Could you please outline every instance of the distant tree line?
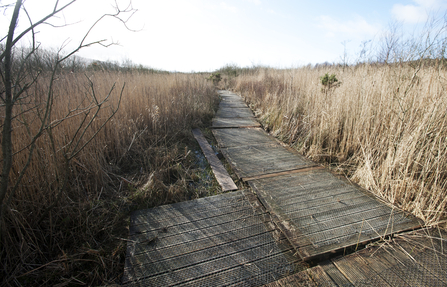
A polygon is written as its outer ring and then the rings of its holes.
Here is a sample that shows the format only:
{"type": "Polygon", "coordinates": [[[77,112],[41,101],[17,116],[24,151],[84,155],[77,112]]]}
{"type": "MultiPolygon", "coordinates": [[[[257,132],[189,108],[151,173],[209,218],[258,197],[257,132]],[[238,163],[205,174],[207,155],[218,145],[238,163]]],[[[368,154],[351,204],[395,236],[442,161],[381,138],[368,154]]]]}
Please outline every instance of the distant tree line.
{"type": "MultiPolygon", "coordinates": [[[[147,74],[166,73],[170,73],[170,72],[145,66],[141,64],[136,64],[129,60],[125,60],[121,63],[114,61],[105,61],[93,60],[73,55],[57,67],[60,72],[77,72],[94,71],[135,72],[147,74]]],[[[43,72],[50,72],[54,70],[54,64],[56,59],[60,57],[60,53],[49,49],[40,48],[38,49],[18,47],[14,47],[12,55],[12,60],[17,67],[25,67],[43,72]]],[[[3,44],[0,44],[0,54],[4,51],[5,47],[3,44]]]]}

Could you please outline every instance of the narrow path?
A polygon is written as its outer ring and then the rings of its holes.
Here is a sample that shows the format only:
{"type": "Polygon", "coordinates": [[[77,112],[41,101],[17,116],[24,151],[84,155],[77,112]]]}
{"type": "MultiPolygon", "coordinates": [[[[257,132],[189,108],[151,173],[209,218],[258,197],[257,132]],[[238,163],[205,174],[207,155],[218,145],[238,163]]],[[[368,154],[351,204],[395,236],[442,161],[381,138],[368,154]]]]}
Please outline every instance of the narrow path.
{"type": "Polygon", "coordinates": [[[366,191],[333,174],[278,142],[263,131],[241,97],[226,91],[220,91],[222,101],[213,123],[213,132],[224,155],[238,176],[249,184],[252,190],[238,191],[211,197],[138,211],[132,215],[129,241],[123,283],[130,286],[356,286],[447,286],[446,232],[429,230],[420,230],[397,236],[392,240],[381,240],[396,233],[419,228],[423,223],[416,218],[385,203],[366,191]],[[355,253],[368,242],[378,243],[355,253]],[[347,252],[352,254],[343,256],[347,252]]]}

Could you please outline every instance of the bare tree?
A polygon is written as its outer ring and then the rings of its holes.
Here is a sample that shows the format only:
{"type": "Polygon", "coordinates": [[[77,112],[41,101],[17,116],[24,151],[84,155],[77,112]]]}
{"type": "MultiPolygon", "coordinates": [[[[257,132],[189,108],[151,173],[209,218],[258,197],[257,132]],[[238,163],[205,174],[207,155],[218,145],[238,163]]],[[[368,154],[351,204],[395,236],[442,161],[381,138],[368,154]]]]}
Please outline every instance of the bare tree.
{"type": "Polygon", "coordinates": [[[399,50],[402,43],[402,36],[399,31],[401,26],[398,22],[394,22],[389,25],[388,31],[385,31],[380,42],[378,49],[378,61],[383,62],[387,64],[391,62],[395,59],[401,54],[399,50]]]}
{"type": "MultiPolygon", "coordinates": [[[[94,45],[110,46],[105,40],[87,41],[88,37],[94,28],[103,18],[110,17],[117,19],[127,27],[127,20],[137,11],[132,8],[131,1],[125,9],[120,9],[115,1],[115,14],[104,14],[87,30],[77,47],[67,53],[63,53],[62,48],[48,61],[49,73],[49,82],[45,98],[39,100],[31,99],[29,91],[43,74],[41,67],[32,65],[31,60],[38,54],[41,49],[36,39],[36,27],[45,24],[78,0],[72,0],[61,6],[60,0],[55,0],[52,11],[36,22],[32,21],[23,1],[18,0],[13,4],[0,5],[1,9],[9,9],[13,7],[13,11],[7,35],[0,42],[0,73],[1,81],[0,92],[1,126],[2,130],[1,139],[2,152],[0,188],[0,228],[5,210],[8,206],[21,182],[36,150],[36,141],[45,134],[49,137],[52,150],[53,149],[55,153],[57,148],[52,135],[52,130],[62,123],[76,116],[82,117],[81,124],[75,133],[62,150],[64,165],[57,177],[59,194],[64,190],[68,181],[68,165],[93,139],[118,110],[124,86],[121,88],[120,97],[117,105],[113,106],[108,105],[111,93],[116,88],[114,84],[107,95],[102,97],[96,94],[92,80],[88,79],[90,92],[83,105],[72,108],[61,118],[56,119],[52,117],[54,97],[53,88],[58,72],[66,61],[81,49],[94,45]],[[26,128],[30,139],[23,148],[17,151],[13,150],[13,130],[15,121],[26,128]],[[17,172],[18,176],[11,180],[11,171],[15,154],[27,152],[27,159],[17,172]],[[111,107],[111,114],[104,119],[93,135],[87,136],[87,131],[92,128],[92,123],[97,120],[99,112],[107,106],[111,107]],[[15,35],[19,18],[19,14],[23,11],[30,24],[19,34],[15,35]],[[30,49],[20,49],[20,60],[15,55],[19,50],[16,45],[26,36],[30,36],[32,40],[30,49]],[[29,129],[29,120],[22,116],[29,111],[34,113],[39,124],[37,131],[29,129]],[[130,16],[123,19],[123,15],[130,16]]],[[[52,206],[48,206],[47,211],[51,210],[52,206]]]]}

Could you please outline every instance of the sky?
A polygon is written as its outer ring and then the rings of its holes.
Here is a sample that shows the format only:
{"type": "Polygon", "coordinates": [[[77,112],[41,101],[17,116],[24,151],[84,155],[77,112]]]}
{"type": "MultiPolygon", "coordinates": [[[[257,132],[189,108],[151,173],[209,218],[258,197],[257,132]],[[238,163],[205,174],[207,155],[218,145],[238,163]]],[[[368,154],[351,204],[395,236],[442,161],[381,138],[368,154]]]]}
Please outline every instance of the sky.
{"type": "MultiPolygon", "coordinates": [[[[321,0],[132,0],[132,6],[136,11],[125,24],[109,16],[100,21],[87,37],[86,42],[92,42],[105,39],[115,44],[107,48],[97,45],[83,49],[76,55],[94,60],[122,62],[131,62],[158,69],[184,72],[213,71],[230,63],[243,67],[261,65],[284,68],[327,62],[340,62],[345,53],[350,62],[358,58],[363,42],[376,43],[392,23],[397,23],[402,31],[409,33],[423,26],[429,15],[443,15],[447,10],[447,0],[377,0],[373,1],[341,0],[335,1],[321,0]]],[[[101,15],[115,12],[113,6],[117,4],[122,10],[128,6],[130,0],[78,0],[50,21],[51,25],[41,25],[36,30],[36,39],[43,47],[68,51],[78,45],[91,26],[101,15]]],[[[24,5],[34,23],[53,10],[56,0],[26,0],[24,5]]],[[[6,35],[12,9],[2,10],[0,17],[0,38],[6,35]]],[[[21,31],[30,24],[22,10],[17,31],[21,31]]],[[[0,0],[0,6],[16,1],[0,0]]],[[[129,17],[131,13],[121,15],[123,20],[129,17]]],[[[30,45],[29,37],[21,45],[30,45]]],[[[70,1],[59,0],[59,6],[70,1]]]]}

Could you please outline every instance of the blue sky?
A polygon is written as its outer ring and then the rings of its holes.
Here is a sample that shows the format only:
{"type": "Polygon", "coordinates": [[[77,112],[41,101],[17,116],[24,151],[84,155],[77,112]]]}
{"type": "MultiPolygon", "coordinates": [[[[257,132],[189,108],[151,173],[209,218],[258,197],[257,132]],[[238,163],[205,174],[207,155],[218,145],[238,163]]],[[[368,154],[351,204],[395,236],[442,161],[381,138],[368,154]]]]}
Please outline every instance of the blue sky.
{"type": "MultiPolygon", "coordinates": [[[[121,62],[127,60],[156,68],[174,71],[212,71],[228,64],[247,66],[260,64],[278,67],[290,67],[316,63],[340,61],[345,48],[351,61],[357,58],[362,41],[373,40],[377,42],[382,34],[392,22],[398,22],[404,31],[410,33],[425,23],[428,14],[444,14],[447,10],[447,0],[414,0],[366,1],[342,0],[336,1],[238,0],[132,0],[133,6],[138,11],[128,23],[136,32],[127,31],[116,21],[107,20],[100,24],[90,36],[89,40],[110,39],[121,44],[108,48],[96,47],[85,49],[78,54],[88,58],[121,62]]],[[[112,0],[79,0],[52,23],[76,23],[65,28],[57,28],[43,27],[39,29],[38,40],[45,46],[57,48],[65,43],[67,50],[80,40],[90,24],[100,15],[111,10],[112,0]]],[[[26,5],[34,20],[50,10],[54,0],[26,0],[26,5]]],[[[1,37],[5,34],[6,23],[9,13],[0,15],[1,37]]],[[[123,8],[129,0],[117,0],[123,8]]],[[[26,23],[23,17],[20,28],[26,23]]]]}

